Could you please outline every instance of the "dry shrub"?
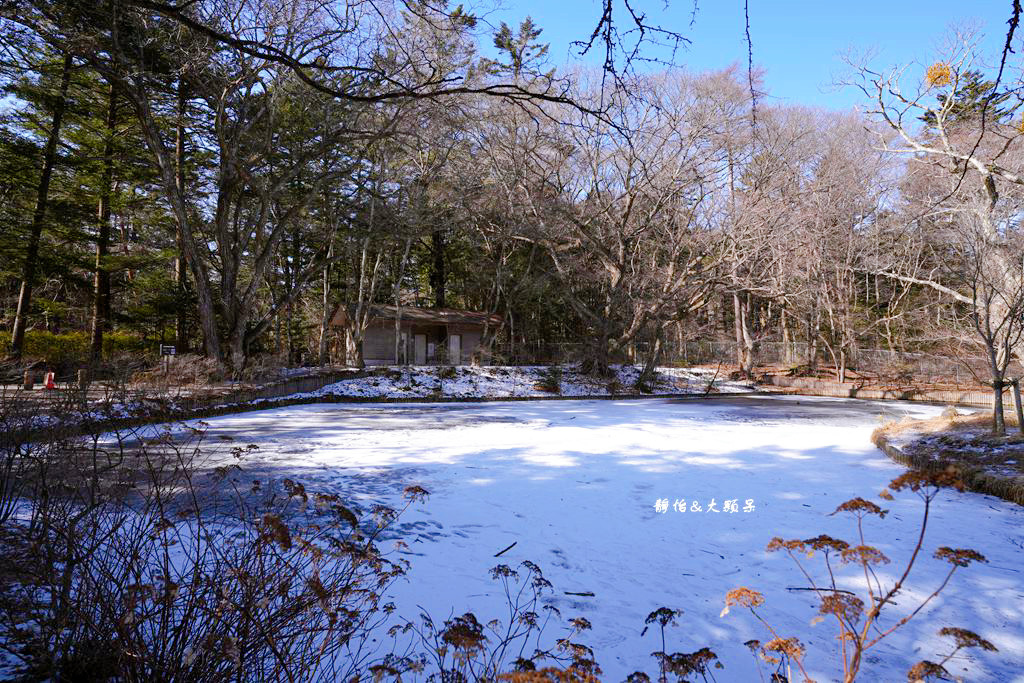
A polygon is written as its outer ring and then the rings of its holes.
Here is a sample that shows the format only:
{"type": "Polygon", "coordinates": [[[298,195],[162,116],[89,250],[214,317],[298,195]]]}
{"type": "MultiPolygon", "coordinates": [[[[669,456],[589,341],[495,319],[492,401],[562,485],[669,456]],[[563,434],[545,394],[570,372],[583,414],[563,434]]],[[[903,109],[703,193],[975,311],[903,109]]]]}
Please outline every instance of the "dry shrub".
{"type": "MultiPolygon", "coordinates": [[[[392,561],[379,547],[379,537],[400,512],[376,508],[373,522],[363,521],[335,496],[308,493],[300,483],[287,480],[281,485],[243,480],[241,467],[254,447],[237,447],[209,462],[201,431],[184,430],[156,436],[139,433],[36,440],[13,456],[23,466],[17,471],[19,520],[3,538],[5,565],[0,641],[28,678],[41,680],[208,681],[349,680],[398,657],[380,653],[370,636],[388,617],[391,608],[381,603],[381,592],[406,569],[404,563],[392,561]]],[[[425,492],[414,490],[408,500],[423,498],[425,492]]]]}
{"type": "MultiPolygon", "coordinates": [[[[671,654],[667,652],[665,632],[667,627],[679,626],[678,621],[683,615],[683,611],[662,606],[649,614],[645,620],[645,626],[640,636],[645,635],[651,626],[656,626],[660,635],[661,649],[652,653],[652,656],[658,664],[659,670],[658,681],[662,682],[667,681],[670,674],[680,681],[689,680],[690,675],[700,675],[702,680],[714,679],[713,670],[724,668],[713,651],[705,647],[691,653],[676,652],[671,654]]],[[[628,676],[627,681],[631,683],[647,682],[652,679],[645,672],[635,671],[628,676]]]]}
{"type": "Polygon", "coordinates": [[[563,377],[563,370],[561,366],[557,365],[553,365],[542,370],[534,386],[538,390],[556,394],[561,393],[561,384],[563,377]]]}
{"type": "Polygon", "coordinates": [[[168,362],[166,372],[162,363],[155,367],[136,373],[133,378],[134,382],[142,384],[157,384],[176,387],[203,386],[222,381],[226,378],[225,368],[215,360],[204,356],[193,354],[183,354],[174,357],[168,362]]]}
{"type": "Polygon", "coordinates": [[[494,619],[482,624],[473,612],[450,618],[439,625],[424,612],[418,622],[409,622],[392,632],[414,632],[421,643],[423,651],[418,670],[430,670],[427,680],[465,682],[486,680],[519,681],[596,681],[601,672],[590,648],[575,639],[592,626],[584,617],[569,620],[566,633],[547,646],[541,646],[544,631],[561,620],[561,612],[548,601],[553,592],[551,584],[544,576],[539,566],[525,560],[517,568],[499,564],[491,570],[491,577],[500,584],[508,602],[507,620],[494,619]]]}
{"type": "MultiPolygon", "coordinates": [[[[844,683],[854,683],[871,649],[924,611],[947,586],[957,571],[976,562],[987,562],[983,555],[971,549],[940,547],[931,556],[948,564],[945,576],[936,584],[912,593],[906,590],[908,578],[922,553],[931,505],[940,490],[950,488],[962,491],[964,487],[960,471],[953,466],[939,471],[910,470],[895,478],[879,496],[883,501],[892,501],[895,494],[911,492],[919,497],[924,505],[920,529],[906,565],[893,572],[894,580],[887,586],[874,566],[890,562],[879,549],[866,544],[863,523],[868,517],[884,518],[887,511],[877,504],[859,497],[840,504],[833,514],[846,513],[856,520],[857,542],[849,542],[826,535],[805,539],[773,538],[767,547],[767,552],[786,552],[810,585],[808,589],[819,600],[818,615],[811,624],[834,618],[844,683]],[[837,587],[842,581],[838,572],[845,565],[852,566],[858,576],[870,577],[861,595],[837,587]],[[817,555],[822,559],[823,570],[817,572],[805,563],[817,555]],[[892,612],[897,608],[904,613],[893,618],[892,612]],[[880,619],[884,611],[887,621],[880,619]]],[[[769,642],[749,641],[748,646],[760,665],[761,659],[773,667],[772,680],[793,680],[793,665],[806,680],[810,680],[804,665],[806,651],[799,639],[781,634],[763,614],[766,599],[758,592],[742,586],[727,593],[724,617],[732,606],[744,607],[761,623],[771,636],[769,642]]],[[[944,665],[963,649],[974,647],[995,652],[993,645],[973,632],[957,628],[944,628],[939,634],[954,638],[955,648],[938,662],[921,661],[907,675],[912,682],[942,675],[944,665]]]]}
{"type": "Polygon", "coordinates": [[[171,358],[165,371],[164,362],[134,374],[133,381],[151,386],[182,387],[203,387],[223,382],[230,379],[247,384],[261,384],[283,380],[287,375],[282,370],[288,366],[282,357],[270,354],[249,357],[242,373],[234,378],[225,365],[205,356],[194,354],[182,354],[171,358]]]}
{"type": "Polygon", "coordinates": [[[279,380],[284,377],[283,368],[289,367],[286,357],[272,354],[266,354],[257,356],[251,356],[248,360],[239,380],[248,383],[265,383],[279,380]]]}

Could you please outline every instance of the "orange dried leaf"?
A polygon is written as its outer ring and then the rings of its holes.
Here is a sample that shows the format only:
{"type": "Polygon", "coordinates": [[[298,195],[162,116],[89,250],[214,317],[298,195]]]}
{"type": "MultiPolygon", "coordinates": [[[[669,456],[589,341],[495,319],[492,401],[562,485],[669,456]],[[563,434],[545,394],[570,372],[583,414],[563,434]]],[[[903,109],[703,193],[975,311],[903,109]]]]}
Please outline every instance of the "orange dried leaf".
{"type": "Polygon", "coordinates": [[[929,87],[944,86],[950,85],[952,73],[950,65],[944,62],[937,62],[928,67],[926,74],[926,81],[929,87]]]}
{"type": "Polygon", "coordinates": [[[726,607],[737,606],[751,608],[763,605],[765,601],[763,595],[756,591],[745,587],[738,587],[728,592],[726,596],[726,607]]]}
{"type": "Polygon", "coordinates": [[[982,562],[987,563],[987,559],[981,554],[973,550],[960,548],[956,549],[947,547],[941,547],[935,552],[934,557],[948,562],[953,565],[960,567],[966,567],[972,562],[982,562]]]}
{"type": "Polygon", "coordinates": [[[987,651],[998,651],[996,647],[990,642],[970,630],[953,627],[946,627],[939,630],[939,635],[953,637],[958,648],[962,648],[979,647],[987,651]]]}
{"type": "Polygon", "coordinates": [[[853,562],[857,562],[863,565],[873,565],[888,564],[890,561],[882,552],[873,546],[864,545],[860,545],[855,547],[847,549],[841,552],[841,557],[842,561],[848,563],[853,562]]]}
{"type": "Polygon", "coordinates": [[[888,512],[874,503],[860,497],[856,497],[841,504],[837,507],[833,514],[841,512],[851,512],[858,516],[866,514],[873,514],[883,518],[888,512]]]}

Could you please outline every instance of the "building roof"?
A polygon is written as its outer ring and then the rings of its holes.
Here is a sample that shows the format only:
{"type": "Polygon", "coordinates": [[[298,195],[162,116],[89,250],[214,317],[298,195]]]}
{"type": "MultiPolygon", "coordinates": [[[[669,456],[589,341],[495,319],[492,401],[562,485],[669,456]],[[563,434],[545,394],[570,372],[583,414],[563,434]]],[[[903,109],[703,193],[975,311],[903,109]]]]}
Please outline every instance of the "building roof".
{"type": "MultiPolygon", "coordinates": [[[[500,316],[483,312],[452,309],[431,309],[409,306],[402,306],[400,310],[395,305],[370,305],[370,320],[394,320],[400,315],[402,321],[407,321],[416,323],[442,325],[450,324],[473,325],[483,326],[488,323],[492,326],[498,326],[503,322],[500,316]]],[[[352,305],[347,306],[341,305],[332,319],[332,324],[344,324],[347,315],[351,315],[356,308],[352,305]]]]}

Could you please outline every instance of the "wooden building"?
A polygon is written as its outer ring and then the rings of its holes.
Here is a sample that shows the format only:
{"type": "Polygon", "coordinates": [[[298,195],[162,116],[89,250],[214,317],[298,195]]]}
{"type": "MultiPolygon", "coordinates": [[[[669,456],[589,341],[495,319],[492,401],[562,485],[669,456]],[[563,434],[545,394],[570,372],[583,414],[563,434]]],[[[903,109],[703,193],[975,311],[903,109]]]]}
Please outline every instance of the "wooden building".
{"type": "MultiPolygon", "coordinates": [[[[365,365],[467,365],[479,356],[481,339],[485,333],[492,335],[502,322],[500,316],[479,312],[449,309],[432,309],[404,306],[400,308],[392,305],[372,305],[370,309],[370,318],[362,340],[362,355],[365,365]],[[396,318],[399,337],[396,359],[396,318]]],[[[344,336],[348,335],[348,318],[355,310],[351,307],[341,306],[336,311],[330,324],[344,336]]]]}

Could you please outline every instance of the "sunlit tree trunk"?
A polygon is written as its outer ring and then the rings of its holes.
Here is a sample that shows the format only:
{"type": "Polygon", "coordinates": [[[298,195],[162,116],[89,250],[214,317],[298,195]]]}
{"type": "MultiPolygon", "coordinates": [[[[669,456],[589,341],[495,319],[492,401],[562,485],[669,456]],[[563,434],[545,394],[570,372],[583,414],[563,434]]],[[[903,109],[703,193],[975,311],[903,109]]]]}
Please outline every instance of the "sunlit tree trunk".
{"type": "MultiPolygon", "coordinates": [[[[186,308],[187,265],[185,261],[182,227],[180,221],[176,227],[176,252],[174,269],[176,309],[175,320],[175,343],[179,353],[185,353],[188,349],[187,313],[186,308]]],[[[185,187],[185,121],[187,102],[186,84],[179,80],[178,87],[178,105],[175,141],[175,179],[178,190],[184,197],[185,187]]]]}
{"type": "Polygon", "coordinates": [[[106,123],[106,136],[103,152],[103,169],[97,215],[97,234],[95,252],[94,285],[91,339],[91,359],[94,364],[102,361],[103,338],[104,330],[110,325],[110,274],[105,261],[107,256],[111,229],[111,197],[113,190],[113,139],[115,134],[116,116],[116,99],[114,86],[110,85],[106,123]]]}
{"type": "Polygon", "coordinates": [[[55,99],[50,129],[44,150],[42,171],[37,188],[37,195],[22,274],[21,283],[10,345],[10,355],[16,359],[22,355],[28,314],[38,263],[38,254],[44,222],[49,202],[49,187],[57,156],[57,150],[62,122],[65,111],[72,64],[71,55],[65,55],[63,62],[59,92],[59,96],[55,99]]]}

